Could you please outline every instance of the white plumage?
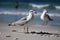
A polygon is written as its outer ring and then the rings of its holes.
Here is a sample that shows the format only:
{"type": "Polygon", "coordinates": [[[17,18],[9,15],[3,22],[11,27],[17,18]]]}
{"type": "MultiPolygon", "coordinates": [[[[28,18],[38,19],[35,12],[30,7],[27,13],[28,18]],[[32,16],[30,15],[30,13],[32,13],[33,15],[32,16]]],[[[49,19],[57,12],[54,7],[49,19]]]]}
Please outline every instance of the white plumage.
{"type": "MultiPolygon", "coordinates": [[[[30,10],[29,13],[29,15],[20,19],[17,21],[10,24],[8,25],[10,26],[14,26],[18,25],[22,26],[27,26],[27,34],[28,32],[28,27],[31,23],[32,25],[33,17],[34,13],[37,13],[33,10],[30,10]]],[[[24,28],[25,31],[25,27],[24,28]]]]}
{"type": "Polygon", "coordinates": [[[42,20],[47,24],[48,21],[53,21],[53,19],[51,19],[49,15],[47,13],[48,11],[44,9],[44,10],[40,17],[41,19],[42,20]]]}

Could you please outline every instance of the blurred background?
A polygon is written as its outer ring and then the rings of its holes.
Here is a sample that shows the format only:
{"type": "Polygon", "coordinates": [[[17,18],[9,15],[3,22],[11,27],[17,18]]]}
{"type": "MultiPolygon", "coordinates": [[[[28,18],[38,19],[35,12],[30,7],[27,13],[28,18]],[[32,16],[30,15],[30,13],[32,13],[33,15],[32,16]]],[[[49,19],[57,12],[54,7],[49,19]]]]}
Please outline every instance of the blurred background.
{"type": "Polygon", "coordinates": [[[43,22],[40,18],[40,16],[45,8],[46,9],[48,10],[48,13],[54,21],[52,21],[49,23],[47,24],[50,25],[60,25],[60,0],[0,0],[0,22],[6,22],[10,23],[16,21],[25,16],[28,15],[28,11],[31,9],[32,9],[37,11],[37,15],[36,13],[35,16],[34,20],[35,18],[34,23],[37,24],[42,24],[43,22]]]}

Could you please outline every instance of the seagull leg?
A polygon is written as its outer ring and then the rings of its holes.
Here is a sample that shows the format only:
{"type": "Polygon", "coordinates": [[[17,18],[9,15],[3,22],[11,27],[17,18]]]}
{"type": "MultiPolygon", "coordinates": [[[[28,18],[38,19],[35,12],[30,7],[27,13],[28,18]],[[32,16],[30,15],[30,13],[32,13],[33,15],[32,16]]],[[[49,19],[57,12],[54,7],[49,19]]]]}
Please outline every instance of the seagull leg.
{"type": "Polygon", "coordinates": [[[45,21],[43,21],[42,25],[45,25],[45,21]]]}
{"type": "Polygon", "coordinates": [[[47,25],[47,22],[45,22],[45,25],[47,25]]]}
{"type": "Polygon", "coordinates": [[[25,32],[25,25],[24,27],[24,34],[25,32]]]}
{"type": "Polygon", "coordinates": [[[27,33],[29,33],[28,30],[28,25],[27,28],[27,33]]]}
{"type": "Polygon", "coordinates": [[[47,25],[47,22],[45,22],[45,25],[47,25]]]}

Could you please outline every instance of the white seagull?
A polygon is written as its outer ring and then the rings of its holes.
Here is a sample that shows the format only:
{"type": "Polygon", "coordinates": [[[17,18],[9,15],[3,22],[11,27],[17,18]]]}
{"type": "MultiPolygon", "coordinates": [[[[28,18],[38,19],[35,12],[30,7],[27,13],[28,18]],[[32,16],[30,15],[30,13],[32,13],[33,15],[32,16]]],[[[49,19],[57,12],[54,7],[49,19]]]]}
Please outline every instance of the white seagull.
{"type": "Polygon", "coordinates": [[[43,20],[45,23],[46,25],[48,21],[53,21],[53,18],[52,20],[48,14],[47,15],[48,12],[45,8],[44,10],[40,17],[42,21],[43,20]]]}
{"type": "Polygon", "coordinates": [[[32,10],[30,10],[29,13],[29,15],[20,19],[17,21],[9,24],[9,26],[16,26],[17,25],[24,26],[24,31],[25,33],[25,28],[27,25],[27,33],[30,33],[28,31],[28,27],[31,23],[32,24],[33,19],[34,15],[35,12],[36,14],[36,11],[32,10]]]}

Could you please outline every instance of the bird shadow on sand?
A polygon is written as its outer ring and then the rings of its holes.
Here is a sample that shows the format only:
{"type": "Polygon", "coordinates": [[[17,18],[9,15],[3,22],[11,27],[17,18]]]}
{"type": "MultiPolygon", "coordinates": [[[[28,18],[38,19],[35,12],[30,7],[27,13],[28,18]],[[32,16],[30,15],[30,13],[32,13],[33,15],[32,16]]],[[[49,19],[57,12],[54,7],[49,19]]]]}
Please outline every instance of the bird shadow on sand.
{"type": "MultiPolygon", "coordinates": [[[[51,37],[49,36],[56,37],[60,37],[60,34],[56,33],[52,33],[40,31],[41,32],[32,31],[30,32],[20,32],[18,33],[30,34],[35,34],[43,36],[48,36],[51,37]]],[[[12,30],[12,32],[19,32],[16,30],[12,30]]]]}
{"type": "Polygon", "coordinates": [[[40,34],[41,36],[45,36],[43,35],[48,36],[59,37],[60,37],[60,34],[56,33],[55,33],[43,32],[42,31],[40,32],[31,31],[30,33],[33,34],[38,34],[36,35],[40,34]]]}

